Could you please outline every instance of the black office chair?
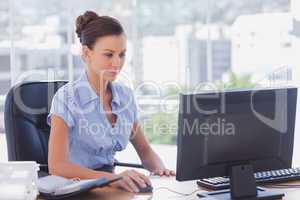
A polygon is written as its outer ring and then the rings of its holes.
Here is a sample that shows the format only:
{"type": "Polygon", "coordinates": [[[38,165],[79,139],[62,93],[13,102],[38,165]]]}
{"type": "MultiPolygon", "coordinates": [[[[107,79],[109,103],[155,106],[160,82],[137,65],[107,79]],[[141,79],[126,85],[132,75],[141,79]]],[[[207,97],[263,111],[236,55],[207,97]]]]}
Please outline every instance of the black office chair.
{"type": "MultiPolygon", "coordinates": [[[[50,126],[45,122],[50,109],[53,96],[59,88],[67,83],[66,81],[55,81],[51,82],[28,82],[19,84],[11,88],[7,95],[5,103],[4,119],[5,121],[5,131],[7,143],[8,161],[35,161],[41,165],[41,172],[48,172],[47,162],[48,158],[48,143],[50,131],[50,126]]],[[[122,163],[116,161],[114,165],[141,168],[144,166],[138,164],[122,163]]]]}

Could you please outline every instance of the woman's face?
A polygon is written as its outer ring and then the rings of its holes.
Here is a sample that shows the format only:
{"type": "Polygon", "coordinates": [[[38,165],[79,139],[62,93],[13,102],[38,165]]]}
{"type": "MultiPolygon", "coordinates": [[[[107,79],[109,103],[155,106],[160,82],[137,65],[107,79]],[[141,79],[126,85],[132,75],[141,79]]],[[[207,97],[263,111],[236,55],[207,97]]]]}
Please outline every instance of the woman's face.
{"type": "Polygon", "coordinates": [[[110,81],[114,81],[122,68],[125,60],[126,46],[126,36],[123,34],[119,35],[105,36],[97,39],[93,49],[90,49],[84,45],[83,50],[83,55],[86,62],[88,66],[88,70],[98,76],[101,80],[110,81]]]}

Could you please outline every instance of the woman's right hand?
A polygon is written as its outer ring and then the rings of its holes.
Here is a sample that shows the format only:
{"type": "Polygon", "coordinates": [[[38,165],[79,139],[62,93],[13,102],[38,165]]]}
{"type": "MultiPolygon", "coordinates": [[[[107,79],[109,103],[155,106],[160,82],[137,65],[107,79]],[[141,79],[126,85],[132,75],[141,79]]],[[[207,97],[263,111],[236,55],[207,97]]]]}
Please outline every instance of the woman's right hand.
{"type": "Polygon", "coordinates": [[[129,192],[135,193],[139,192],[138,186],[135,184],[137,184],[142,188],[146,187],[147,185],[151,185],[151,183],[148,177],[143,174],[138,172],[134,170],[127,170],[119,174],[117,174],[117,177],[122,177],[122,179],[110,185],[112,185],[112,186],[124,189],[129,192]]]}

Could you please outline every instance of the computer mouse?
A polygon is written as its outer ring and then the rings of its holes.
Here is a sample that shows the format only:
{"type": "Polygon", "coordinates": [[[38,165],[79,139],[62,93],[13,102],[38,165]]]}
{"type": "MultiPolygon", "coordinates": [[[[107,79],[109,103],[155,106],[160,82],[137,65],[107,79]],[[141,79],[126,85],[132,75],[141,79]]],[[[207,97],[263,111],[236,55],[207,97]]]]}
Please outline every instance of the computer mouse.
{"type": "Polygon", "coordinates": [[[136,183],[135,183],[139,190],[139,193],[152,193],[153,191],[153,187],[150,185],[146,184],[146,187],[142,187],[140,186],[136,183]]]}
{"type": "Polygon", "coordinates": [[[153,191],[153,187],[152,186],[147,184],[146,187],[143,188],[143,187],[138,186],[139,190],[139,193],[152,193],[153,191]]]}

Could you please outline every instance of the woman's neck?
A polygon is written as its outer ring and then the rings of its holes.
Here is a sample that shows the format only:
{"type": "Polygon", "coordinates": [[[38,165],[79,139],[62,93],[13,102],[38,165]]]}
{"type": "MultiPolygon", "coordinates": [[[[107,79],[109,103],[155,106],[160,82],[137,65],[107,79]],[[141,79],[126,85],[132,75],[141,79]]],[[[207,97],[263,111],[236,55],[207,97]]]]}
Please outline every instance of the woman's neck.
{"type": "Polygon", "coordinates": [[[87,70],[87,72],[86,70],[88,80],[90,84],[97,94],[98,96],[103,97],[108,91],[108,85],[109,81],[105,80],[101,77],[94,73],[92,73],[87,70]]]}

